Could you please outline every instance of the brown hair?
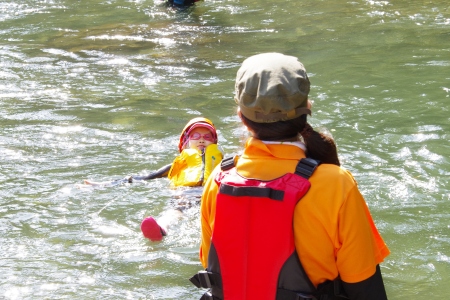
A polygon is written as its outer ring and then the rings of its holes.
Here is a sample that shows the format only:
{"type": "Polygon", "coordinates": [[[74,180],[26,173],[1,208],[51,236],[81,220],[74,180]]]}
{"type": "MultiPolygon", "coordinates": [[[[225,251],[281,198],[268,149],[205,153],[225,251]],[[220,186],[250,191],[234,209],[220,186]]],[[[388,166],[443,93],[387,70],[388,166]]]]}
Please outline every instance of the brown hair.
{"type": "Polygon", "coordinates": [[[307,149],[306,153],[307,157],[315,159],[327,164],[333,164],[340,166],[336,145],[332,137],[326,134],[314,130],[307,121],[307,115],[302,115],[294,119],[284,121],[280,121],[272,123],[258,123],[250,120],[241,113],[239,111],[239,115],[245,125],[250,128],[255,138],[268,141],[280,141],[295,138],[300,134],[303,138],[307,149]]]}

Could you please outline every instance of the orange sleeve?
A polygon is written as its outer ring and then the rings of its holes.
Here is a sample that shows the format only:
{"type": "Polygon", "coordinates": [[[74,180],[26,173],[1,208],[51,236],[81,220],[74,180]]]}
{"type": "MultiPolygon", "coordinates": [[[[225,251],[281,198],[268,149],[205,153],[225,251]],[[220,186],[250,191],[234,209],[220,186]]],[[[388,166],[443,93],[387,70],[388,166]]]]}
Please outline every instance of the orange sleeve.
{"type": "Polygon", "coordinates": [[[388,249],[375,226],[366,203],[350,173],[338,167],[329,165],[321,165],[310,179],[311,187],[307,194],[301,199],[295,210],[294,219],[294,230],[296,247],[300,260],[313,284],[317,285],[327,280],[334,280],[339,274],[345,282],[352,283],[363,281],[373,275],[376,267],[389,253],[388,249]]]}
{"type": "Polygon", "coordinates": [[[343,204],[339,213],[339,231],[338,235],[340,248],[336,249],[336,263],[342,280],[348,283],[352,283],[359,282],[368,278],[374,274],[376,265],[382,262],[389,253],[388,249],[375,226],[366,203],[355,184],[349,192],[347,199],[343,204]]]}
{"type": "Polygon", "coordinates": [[[201,216],[201,242],[199,256],[200,256],[200,260],[204,268],[208,267],[207,266],[208,256],[211,242],[212,234],[214,227],[214,221],[216,205],[216,196],[218,191],[218,187],[214,180],[217,174],[220,170],[220,164],[213,171],[205,184],[202,196],[200,212],[201,216]]]}

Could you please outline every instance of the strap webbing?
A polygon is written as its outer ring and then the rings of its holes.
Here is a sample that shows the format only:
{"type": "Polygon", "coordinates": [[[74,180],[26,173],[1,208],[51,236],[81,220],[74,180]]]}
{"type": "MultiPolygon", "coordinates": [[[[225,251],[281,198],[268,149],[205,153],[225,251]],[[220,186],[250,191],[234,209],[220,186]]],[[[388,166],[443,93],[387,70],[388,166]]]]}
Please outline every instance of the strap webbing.
{"type": "Polygon", "coordinates": [[[235,165],[235,160],[236,156],[231,156],[233,157],[228,157],[223,159],[221,162],[221,170],[224,171],[228,170],[234,167],[235,165]]]}
{"type": "Polygon", "coordinates": [[[214,286],[222,287],[221,286],[221,284],[222,286],[220,274],[218,274],[206,271],[199,271],[199,272],[189,279],[193,284],[199,288],[201,287],[206,288],[210,288],[214,286]]]}
{"type": "Polygon", "coordinates": [[[296,167],[296,169],[295,174],[296,174],[306,179],[310,178],[314,171],[320,163],[320,161],[309,158],[304,158],[299,161],[299,162],[296,167]]]}
{"type": "Polygon", "coordinates": [[[237,197],[247,196],[251,196],[268,198],[273,200],[282,201],[284,197],[284,191],[265,187],[259,187],[237,186],[233,186],[225,184],[220,184],[220,193],[237,197]]]}

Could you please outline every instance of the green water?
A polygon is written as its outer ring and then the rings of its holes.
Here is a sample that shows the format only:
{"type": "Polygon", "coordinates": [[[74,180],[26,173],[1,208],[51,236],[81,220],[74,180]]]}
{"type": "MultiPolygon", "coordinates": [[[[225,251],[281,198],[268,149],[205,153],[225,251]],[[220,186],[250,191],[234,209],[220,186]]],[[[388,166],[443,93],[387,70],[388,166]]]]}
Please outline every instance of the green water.
{"type": "Polygon", "coordinates": [[[198,299],[201,293],[187,279],[201,267],[198,260],[199,229],[198,208],[189,209],[162,243],[151,243],[142,237],[138,226],[144,216],[159,216],[182,191],[170,190],[166,179],[102,189],[78,188],[85,178],[101,180],[148,172],[172,161],[176,154],[178,134],[190,118],[203,115],[213,120],[219,130],[220,145],[229,155],[239,153],[245,133],[236,116],[233,95],[235,73],[243,59],[256,53],[274,51],[297,56],[305,64],[312,83],[311,97],[314,101],[313,126],[327,129],[335,136],[344,165],[355,175],[376,222],[392,253],[381,266],[389,299],[447,299],[450,289],[447,283],[450,276],[450,176],[449,113],[450,87],[450,9],[447,1],[224,1],[201,1],[189,9],[175,10],[158,1],[70,0],[28,1],[0,1],[0,299],[198,299]]]}

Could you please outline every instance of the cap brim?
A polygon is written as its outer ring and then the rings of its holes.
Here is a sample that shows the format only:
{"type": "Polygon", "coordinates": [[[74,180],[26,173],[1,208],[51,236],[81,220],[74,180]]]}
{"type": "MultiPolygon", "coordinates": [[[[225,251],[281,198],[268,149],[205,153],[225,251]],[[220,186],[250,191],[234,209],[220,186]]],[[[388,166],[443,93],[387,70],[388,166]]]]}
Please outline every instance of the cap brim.
{"type": "Polygon", "coordinates": [[[214,136],[216,131],[214,127],[209,124],[201,122],[200,122],[192,125],[187,132],[187,135],[189,135],[194,129],[199,128],[205,128],[209,130],[214,136]]]}

